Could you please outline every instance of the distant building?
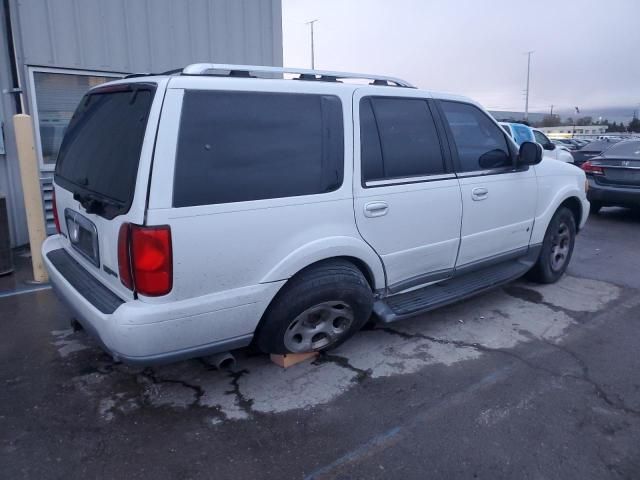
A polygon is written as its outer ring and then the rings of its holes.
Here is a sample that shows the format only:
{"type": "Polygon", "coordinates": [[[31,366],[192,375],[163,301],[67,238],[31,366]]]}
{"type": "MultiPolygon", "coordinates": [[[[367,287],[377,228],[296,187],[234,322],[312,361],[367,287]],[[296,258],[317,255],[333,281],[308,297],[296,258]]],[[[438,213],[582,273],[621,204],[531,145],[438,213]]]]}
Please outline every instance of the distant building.
{"type": "MultiPolygon", "coordinates": [[[[498,121],[517,123],[523,122],[525,116],[524,112],[510,111],[501,111],[489,110],[489,113],[498,121]]],[[[542,121],[546,115],[545,113],[535,113],[529,112],[528,117],[528,123],[537,123],[542,121]]]]}
{"type": "Polygon", "coordinates": [[[600,135],[605,133],[607,129],[607,125],[560,125],[562,126],[548,127],[541,127],[538,129],[550,136],[558,135],[561,136],[584,135],[600,135]]]}

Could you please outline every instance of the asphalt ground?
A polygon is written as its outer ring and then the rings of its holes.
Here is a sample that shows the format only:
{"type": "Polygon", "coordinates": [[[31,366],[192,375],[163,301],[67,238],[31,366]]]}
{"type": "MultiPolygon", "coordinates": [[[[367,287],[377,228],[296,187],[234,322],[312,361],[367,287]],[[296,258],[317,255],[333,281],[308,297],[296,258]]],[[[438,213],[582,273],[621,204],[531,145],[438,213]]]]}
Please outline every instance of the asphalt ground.
{"type": "Polygon", "coordinates": [[[578,239],[568,274],[556,285],[540,286],[522,280],[461,303],[386,328],[371,325],[330,355],[284,370],[248,350],[237,352],[237,364],[231,371],[217,371],[206,358],[146,370],[112,362],[85,334],[69,329],[69,313],[48,289],[29,293],[21,282],[19,295],[0,294],[0,478],[215,478],[219,479],[378,478],[504,478],[567,479],[640,478],[640,256],[638,249],[640,214],[618,209],[604,209],[600,215],[592,216],[578,239]]]}

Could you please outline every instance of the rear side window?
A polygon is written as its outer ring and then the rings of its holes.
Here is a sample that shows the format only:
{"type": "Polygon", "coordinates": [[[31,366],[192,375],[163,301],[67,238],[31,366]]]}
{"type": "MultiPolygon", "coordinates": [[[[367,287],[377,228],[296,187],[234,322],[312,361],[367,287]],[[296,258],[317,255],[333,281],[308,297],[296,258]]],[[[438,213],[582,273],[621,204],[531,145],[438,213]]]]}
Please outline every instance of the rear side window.
{"type": "Polygon", "coordinates": [[[507,167],[512,165],[512,160],[504,131],[479,109],[473,105],[459,102],[442,101],[441,105],[448,123],[452,132],[457,149],[461,171],[465,172],[507,167]]]}
{"type": "Polygon", "coordinates": [[[175,169],[173,203],[175,207],[215,204],[325,193],[335,190],[342,184],[344,164],[344,141],[341,101],[336,97],[327,95],[251,92],[204,91],[185,91],[182,111],[175,169]]]}
{"type": "Polygon", "coordinates": [[[378,180],[439,174],[445,173],[443,157],[434,121],[426,101],[421,99],[416,99],[381,97],[365,97],[360,103],[361,153],[362,177],[364,182],[378,180]]]}
{"type": "Polygon", "coordinates": [[[109,208],[116,208],[118,214],[128,211],[134,192],[139,160],[155,87],[145,84],[130,84],[99,89],[84,96],[70,122],[59,151],[56,168],[56,182],[63,187],[76,193],[109,200],[109,208]]]}

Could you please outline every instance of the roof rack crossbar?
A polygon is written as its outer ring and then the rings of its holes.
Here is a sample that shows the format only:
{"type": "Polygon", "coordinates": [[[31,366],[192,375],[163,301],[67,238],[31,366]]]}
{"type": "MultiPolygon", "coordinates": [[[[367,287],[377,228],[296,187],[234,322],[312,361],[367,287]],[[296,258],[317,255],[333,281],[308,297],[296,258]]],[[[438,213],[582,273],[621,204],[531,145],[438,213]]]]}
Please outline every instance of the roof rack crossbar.
{"type": "Polygon", "coordinates": [[[282,67],[222,64],[204,63],[190,64],[182,70],[182,75],[207,75],[207,72],[216,71],[224,71],[233,72],[233,76],[239,76],[238,73],[243,72],[247,76],[257,73],[282,75],[287,74],[295,74],[299,75],[298,79],[303,80],[312,79],[328,81],[336,81],[342,79],[358,79],[371,80],[376,85],[393,85],[401,87],[416,88],[411,84],[403,79],[392,77],[357,73],[317,70],[282,67]]]}

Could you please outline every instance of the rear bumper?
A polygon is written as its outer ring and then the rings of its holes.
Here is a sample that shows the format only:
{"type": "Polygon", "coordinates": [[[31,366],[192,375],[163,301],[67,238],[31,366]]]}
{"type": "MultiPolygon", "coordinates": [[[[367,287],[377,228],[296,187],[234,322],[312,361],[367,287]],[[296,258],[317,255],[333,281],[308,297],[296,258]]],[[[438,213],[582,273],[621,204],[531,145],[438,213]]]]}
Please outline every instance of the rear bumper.
{"type": "Polygon", "coordinates": [[[89,334],[95,337],[102,347],[117,359],[133,364],[148,365],[164,363],[231,350],[245,346],[251,342],[254,331],[266,307],[285,281],[246,287],[190,299],[165,303],[147,303],[140,300],[125,301],[119,298],[76,262],[63,248],[60,235],[47,238],[43,246],[43,259],[55,292],[89,334]],[[115,298],[105,304],[105,298],[110,296],[115,298]]]}
{"type": "Polygon", "coordinates": [[[640,188],[621,187],[607,186],[596,183],[592,177],[588,178],[589,183],[588,198],[590,202],[595,202],[607,206],[640,207],[640,188]]]}

